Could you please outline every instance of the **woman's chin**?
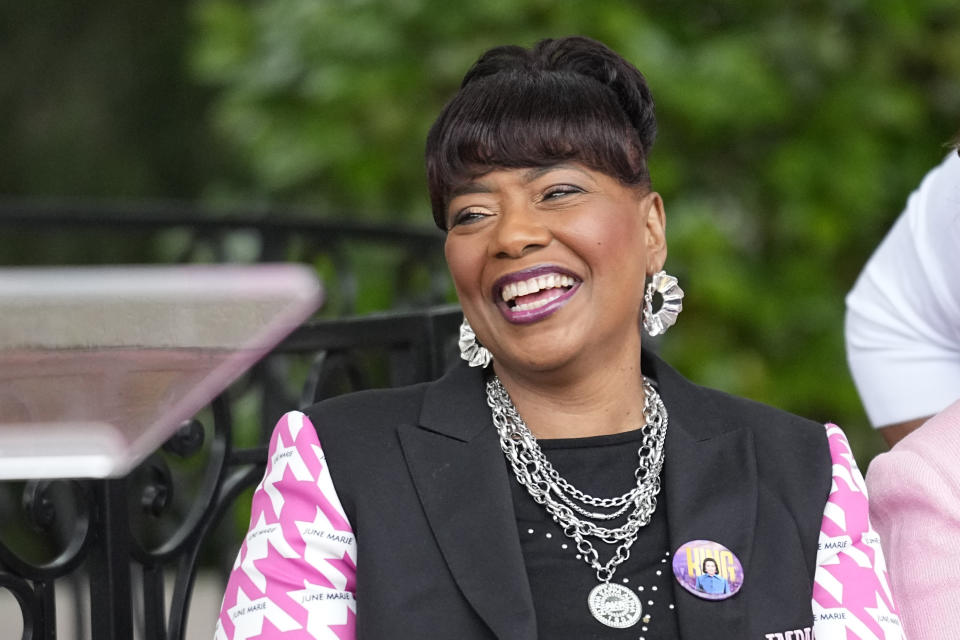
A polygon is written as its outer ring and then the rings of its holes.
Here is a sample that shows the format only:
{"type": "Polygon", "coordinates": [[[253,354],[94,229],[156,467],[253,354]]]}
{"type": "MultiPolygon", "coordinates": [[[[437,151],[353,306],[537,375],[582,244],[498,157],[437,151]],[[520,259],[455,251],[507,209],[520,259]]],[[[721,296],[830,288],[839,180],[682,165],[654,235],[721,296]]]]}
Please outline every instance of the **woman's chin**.
{"type": "Polygon", "coordinates": [[[500,358],[494,358],[498,373],[507,373],[514,376],[524,376],[532,374],[540,374],[560,371],[571,366],[576,359],[576,350],[560,348],[554,346],[541,349],[525,349],[501,354],[500,358]]]}

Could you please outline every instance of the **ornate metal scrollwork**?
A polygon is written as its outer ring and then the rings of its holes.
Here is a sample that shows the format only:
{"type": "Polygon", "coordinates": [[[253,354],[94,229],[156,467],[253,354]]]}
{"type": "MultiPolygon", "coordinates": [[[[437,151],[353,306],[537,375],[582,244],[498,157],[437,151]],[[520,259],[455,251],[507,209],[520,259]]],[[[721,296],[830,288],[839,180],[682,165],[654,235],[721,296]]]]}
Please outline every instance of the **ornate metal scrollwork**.
{"type": "MultiPolygon", "coordinates": [[[[13,595],[20,607],[23,630],[22,636],[23,640],[32,640],[39,635],[39,617],[40,612],[33,587],[28,581],[8,573],[0,572],[0,589],[5,589],[13,595]]],[[[4,621],[4,625],[10,625],[11,621],[4,621]]]]}
{"type": "Polygon", "coordinates": [[[184,422],[174,435],[169,438],[162,446],[163,450],[183,458],[189,457],[200,451],[204,443],[205,437],[205,432],[204,425],[197,418],[193,418],[184,422]]]}
{"type": "Polygon", "coordinates": [[[23,509],[27,517],[27,521],[33,529],[39,532],[48,532],[56,521],[56,509],[49,495],[51,480],[28,481],[24,488],[22,499],[23,509]]]}

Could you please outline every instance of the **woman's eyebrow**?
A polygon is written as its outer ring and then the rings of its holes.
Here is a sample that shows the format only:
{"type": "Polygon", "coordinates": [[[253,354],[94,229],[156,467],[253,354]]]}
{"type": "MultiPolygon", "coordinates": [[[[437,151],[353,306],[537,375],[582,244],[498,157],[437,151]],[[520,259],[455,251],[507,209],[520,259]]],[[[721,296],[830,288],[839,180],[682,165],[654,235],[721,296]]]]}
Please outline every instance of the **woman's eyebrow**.
{"type": "Polygon", "coordinates": [[[464,195],[482,193],[491,193],[493,189],[481,182],[471,181],[462,184],[451,190],[450,197],[451,200],[459,196],[464,195]]]}
{"type": "MultiPolygon", "coordinates": [[[[560,163],[549,165],[534,167],[525,170],[522,175],[522,179],[525,183],[529,183],[550,172],[558,170],[572,170],[583,174],[588,177],[590,175],[585,172],[581,166],[571,163],[560,163]]],[[[494,189],[480,180],[473,180],[463,183],[452,189],[449,196],[450,200],[462,195],[476,194],[481,193],[492,193],[494,189]]]]}
{"type": "Polygon", "coordinates": [[[570,163],[560,163],[538,167],[534,167],[525,171],[523,175],[524,181],[528,183],[533,181],[542,176],[552,171],[559,170],[573,170],[587,175],[580,166],[570,163]]]}

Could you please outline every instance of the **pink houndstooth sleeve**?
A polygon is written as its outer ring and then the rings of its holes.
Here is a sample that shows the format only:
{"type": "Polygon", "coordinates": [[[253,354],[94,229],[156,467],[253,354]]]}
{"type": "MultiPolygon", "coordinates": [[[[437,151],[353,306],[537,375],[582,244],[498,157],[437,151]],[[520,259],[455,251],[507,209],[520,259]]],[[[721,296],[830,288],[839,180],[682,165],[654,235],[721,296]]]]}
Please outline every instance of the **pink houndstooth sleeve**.
{"type": "Polygon", "coordinates": [[[271,439],[265,476],[253,495],[250,526],[229,579],[216,628],[215,640],[354,640],[356,620],[355,588],[356,566],[356,544],[352,529],[338,498],[314,427],[302,412],[289,412],[280,419],[271,439]]]}
{"type": "Polygon", "coordinates": [[[837,425],[827,424],[826,429],[833,466],[833,480],[831,490],[824,512],[818,547],[818,561],[813,592],[814,633],[817,640],[899,640],[904,638],[897,609],[892,597],[880,540],[869,521],[866,486],[843,432],[837,425]]]}

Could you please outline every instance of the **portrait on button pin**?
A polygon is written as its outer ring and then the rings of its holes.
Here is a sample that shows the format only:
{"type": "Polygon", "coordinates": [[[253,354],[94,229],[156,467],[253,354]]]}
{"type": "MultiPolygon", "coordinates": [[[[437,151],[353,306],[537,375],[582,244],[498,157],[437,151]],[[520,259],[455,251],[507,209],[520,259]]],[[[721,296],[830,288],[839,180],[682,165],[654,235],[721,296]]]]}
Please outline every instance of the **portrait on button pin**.
{"type": "Polygon", "coordinates": [[[684,588],[698,597],[710,600],[721,600],[733,596],[741,588],[744,578],[742,566],[735,554],[719,543],[707,540],[695,540],[680,546],[674,554],[672,567],[675,577],[684,588]]]}

